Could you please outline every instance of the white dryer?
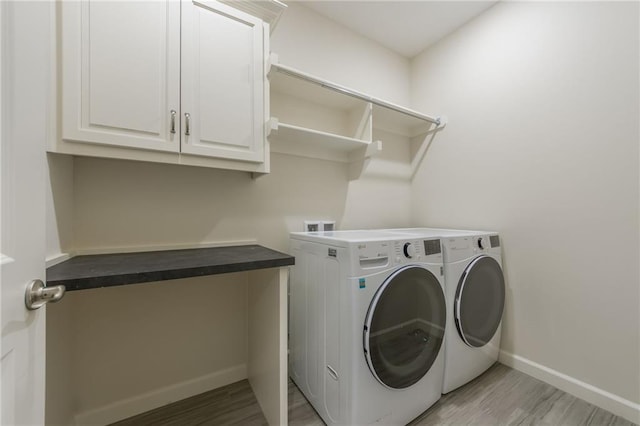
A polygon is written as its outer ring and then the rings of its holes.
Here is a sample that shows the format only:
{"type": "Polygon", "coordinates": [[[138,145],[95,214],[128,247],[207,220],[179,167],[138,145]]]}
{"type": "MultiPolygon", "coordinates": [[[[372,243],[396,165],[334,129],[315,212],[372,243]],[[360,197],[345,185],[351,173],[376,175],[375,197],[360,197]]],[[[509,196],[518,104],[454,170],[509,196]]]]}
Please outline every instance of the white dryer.
{"type": "Polygon", "coordinates": [[[445,369],[442,392],[447,393],[467,383],[480,375],[498,360],[501,334],[501,322],[505,299],[505,283],[502,266],[500,239],[496,232],[424,228],[391,230],[395,232],[403,232],[408,235],[429,238],[441,237],[444,257],[445,291],[447,303],[447,320],[445,346],[445,369]]]}
{"type": "Polygon", "coordinates": [[[369,424],[406,424],[426,410],[440,398],[444,368],[443,343],[445,333],[446,311],[442,277],[443,260],[439,238],[428,239],[375,231],[339,231],[320,233],[291,233],[291,254],[297,258],[290,277],[289,375],[324,421],[328,424],[364,425],[369,424]]]}

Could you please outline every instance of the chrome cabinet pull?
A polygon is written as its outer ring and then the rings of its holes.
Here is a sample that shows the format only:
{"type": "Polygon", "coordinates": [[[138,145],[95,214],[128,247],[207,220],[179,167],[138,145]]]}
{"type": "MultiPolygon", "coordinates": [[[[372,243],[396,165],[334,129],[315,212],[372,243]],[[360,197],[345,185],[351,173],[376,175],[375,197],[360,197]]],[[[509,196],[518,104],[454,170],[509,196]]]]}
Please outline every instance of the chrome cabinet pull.
{"type": "Polygon", "coordinates": [[[170,132],[171,134],[175,134],[176,133],[175,126],[175,118],[177,113],[176,110],[171,109],[173,110],[170,111],[171,115],[171,127],[170,132]]]}
{"type": "Polygon", "coordinates": [[[185,135],[188,136],[190,135],[190,115],[189,113],[185,113],[185,135]]]}

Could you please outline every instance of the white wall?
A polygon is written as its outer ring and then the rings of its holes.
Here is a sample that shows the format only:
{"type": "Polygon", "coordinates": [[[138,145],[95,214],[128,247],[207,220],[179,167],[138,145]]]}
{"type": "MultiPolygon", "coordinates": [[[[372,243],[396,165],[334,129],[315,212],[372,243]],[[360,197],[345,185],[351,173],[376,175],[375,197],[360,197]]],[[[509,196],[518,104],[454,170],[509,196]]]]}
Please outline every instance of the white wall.
{"type": "MultiPolygon", "coordinates": [[[[301,230],[303,219],[334,219],[342,229],[410,226],[410,185],[408,181],[375,177],[349,181],[347,164],[276,154],[271,155],[271,174],[252,180],[247,173],[203,168],[77,157],[73,161],[72,226],[73,242],[67,249],[82,252],[119,248],[255,240],[266,246],[284,251],[288,250],[288,232],[301,230]]],[[[65,347],[49,340],[50,359],[58,363],[69,352],[72,358],[70,369],[53,375],[47,389],[52,396],[62,385],[65,374],[72,376],[72,393],[60,404],[69,404],[82,422],[96,421],[155,400],[154,392],[180,382],[197,379],[246,361],[246,342],[229,338],[228,334],[241,335],[246,319],[246,274],[91,290],[70,294],[60,303],[47,308],[51,324],[67,328],[58,339],[65,347]],[[217,313],[226,306],[236,308],[225,321],[217,313]]],[[[272,50],[280,55],[281,62],[396,102],[407,104],[409,100],[409,61],[359,36],[349,32],[303,7],[293,4],[283,17],[273,35],[272,50]]],[[[49,410],[48,424],[65,424],[63,413],[49,410]]],[[[394,162],[403,149],[390,146],[383,158],[394,162]]]]}
{"type": "Polygon", "coordinates": [[[410,101],[410,67],[409,60],[390,50],[385,48],[296,2],[287,2],[288,8],[271,36],[271,51],[277,54],[281,63],[351,88],[402,105],[407,105],[410,101]]]}
{"type": "Polygon", "coordinates": [[[73,247],[74,233],[73,208],[74,204],[73,196],[74,182],[73,157],[69,156],[53,154],[47,154],[48,173],[46,173],[46,207],[47,211],[46,220],[46,254],[47,260],[52,260],[69,251],[73,247]]]}
{"type": "Polygon", "coordinates": [[[508,287],[502,346],[505,361],[541,376],[545,367],[581,382],[573,391],[593,385],[602,398],[629,415],[640,401],[639,188],[639,6],[637,2],[501,2],[414,59],[412,66],[413,108],[436,112],[449,116],[449,126],[437,136],[412,187],[414,224],[459,228],[494,229],[502,234],[508,287]]]}
{"type": "MultiPolygon", "coordinates": [[[[156,398],[146,394],[187,381],[202,381],[213,373],[231,370],[234,378],[246,374],[247,344],[247,274],[230,274],[223,277],[218,276],[144,284],[74,293],[70,304],[75,320],[71,326],[75,340],[72,355],[74,373],[73,388],[77,410],[86,415],[78,419],[79,424],[93,423],[94,419],[110,418],[110,411],[91,413],[92,409],[105,406],[113,402],[131,399],[130,404],[143,406],[156,398]]],[[[173,401],[165,396],[159,398],[164,403],[173,401]]],[[[128,414],[125,407],[120,407],[124,415],[128,414]]]]}

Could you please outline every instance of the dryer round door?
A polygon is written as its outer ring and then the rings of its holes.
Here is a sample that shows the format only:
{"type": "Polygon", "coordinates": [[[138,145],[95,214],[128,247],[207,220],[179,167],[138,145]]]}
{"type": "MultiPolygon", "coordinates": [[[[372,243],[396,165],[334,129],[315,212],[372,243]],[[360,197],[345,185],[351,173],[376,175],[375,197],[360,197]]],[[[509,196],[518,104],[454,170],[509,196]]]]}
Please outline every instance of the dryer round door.
{"type": "Polygon", "coordinates": [[[505,295],[505,284],[502,270],[498,262],[490,256],[483,255],[474,259],[463,272],[459,281],[454,302],[454,313],[455,323],[460,336],[465,343],[472,347],[481,347],[487,344],[494,336],[500,324],[504,307],[505,295]]]}
{"type": "Polygon", "coordinates": [[[431,272],[424,268],[416,266],[409,266],[397,270],[385,280],[376,293],[369,307],[364,328],[364,349],[366,360],[371,371],[378,381],[388,388],[397,389],[407,388],[420,380],[429,370],[435,361],[443,342],[446,319],[446,307],[444,295],[440,282],[431,272]]]}

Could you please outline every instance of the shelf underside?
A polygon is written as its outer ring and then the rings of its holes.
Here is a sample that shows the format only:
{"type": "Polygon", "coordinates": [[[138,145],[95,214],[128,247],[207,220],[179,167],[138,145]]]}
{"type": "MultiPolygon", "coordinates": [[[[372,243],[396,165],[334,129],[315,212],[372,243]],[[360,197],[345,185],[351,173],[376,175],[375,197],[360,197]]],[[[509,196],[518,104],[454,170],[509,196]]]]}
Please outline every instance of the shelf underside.
{"type": "Polygon", "coordinates": [[[278,129],[271,133],[270,139],[272,152],[283,153],[305,157],[322,159],[341,162],[352,162],[354,159],[363,157],[366,153],[371,143],[367,141],[301,127],[285,123],[278,123],[278,129]]]}
{"type": "Polygon", "coordinates": [[[327,149],[338,151],[345,153],[351,152],[357,149],[368,146],[369,142],[357,139],[316,130],[300,127],[285,123],[278,123],[278,130],[272,134],[272,140],[298,144],[310,144],[324,147],[327,149]]]}
{"type": "Polygon", "coordinates": [[[272,72],[269,77],[271,91],[284,94],[292,97],[309,101],[326,107],[344,110],[352,109],[367,103],[363,101],[334,91],[329,90],[319,85],[281,73],[277,72],[272,72]]]}

